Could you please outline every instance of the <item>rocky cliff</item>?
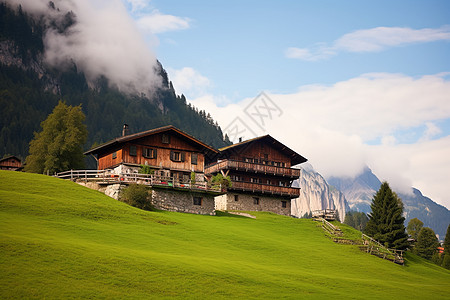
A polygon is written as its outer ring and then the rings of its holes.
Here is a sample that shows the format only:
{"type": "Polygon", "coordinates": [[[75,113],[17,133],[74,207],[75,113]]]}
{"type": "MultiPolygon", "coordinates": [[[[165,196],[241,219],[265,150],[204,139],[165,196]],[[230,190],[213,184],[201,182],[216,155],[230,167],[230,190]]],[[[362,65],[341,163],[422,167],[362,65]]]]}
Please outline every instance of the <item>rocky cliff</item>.
{"type": "Polygon", "coordinates": [[[320,174],[316,172],[310,164],[303,164],[302,167],[301,177],[293,183],[293,186],[301,187],[300,197],[291,201],[291,211],[294,216],[301,217],[315,210],[328,209],[334,209],[338,210],[340,220],[343,221],[345,217],[345,213],[349,210],[344,194],[335,188],[329,185],[326,181],[320,174]]]}

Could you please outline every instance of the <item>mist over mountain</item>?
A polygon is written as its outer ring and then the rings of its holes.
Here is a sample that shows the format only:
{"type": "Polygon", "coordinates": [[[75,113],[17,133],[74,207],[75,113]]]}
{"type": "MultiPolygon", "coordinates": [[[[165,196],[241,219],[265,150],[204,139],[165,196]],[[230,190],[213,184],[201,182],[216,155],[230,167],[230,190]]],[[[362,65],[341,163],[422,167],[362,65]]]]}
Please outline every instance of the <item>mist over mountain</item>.
{"type": "MultiPolygon", "coordinates": [[[[104,32],[97,32],[103,27],[95,24],[89,11],[88,1],[69,2],[25,1],[23,7],[11,4],[19,1],[0,2],[0,105],[2,109],[0,121],[0,158],[9,153],[24,158],[28,153],[28,147],[34,132],[39,131],[41,123],[61,99],[69,105],[81,105],[85,115],[89,134],[85,149],[119,136],[124,123],[128,124],[132,133],[170,124],[178,127],[209,144],[216,147],[221,147],[229,144],[224,138],[220,127],[207,112],[199,110],[187,103],[185,95],[177,95],[167,73],[157,60],[151,60],[151,54],[141,54],[143,47],[135,44],[127,45],[128,39],[122,39],[122,33],[133,32],[125,23],[121,31],[114,27],[117,32],[113,44],[105,48],[96,46],[110,40],[112,34],[109,29],[104,32]],[[91,29],[98,34],[88,38],[91,29]],[[124,52],[114,51],[123,46],[124,52]],[[63,46],[68,49],[54,49],[63,46]],[[136,74],[128,77],[129,73],[136,74]]],[[[119,19],[109,23],[121,23],[119,19]]]]}
{"type": "MultiPolygon", "coordinates": [[[[405,226],[413,218],[417,218],[424,222],[424,226],[432,228],[439,236],[442,240],[446,233],[447,228],[450,223],[450,211],[445,207],[434,202],[429,198],[423,195],[418,189],[412,188],[412,194],[397,193],[404,205],[405,226]]],[[[344,194],[349,207],[351,210],[370,213],[370,205],[374,195],[381,185],[381,181],[373,173],[370,168],[366,167],[360,175],[354,178],[335,178],[337,177],[328,178],[328,183],[340,190],[344,194]]]]}

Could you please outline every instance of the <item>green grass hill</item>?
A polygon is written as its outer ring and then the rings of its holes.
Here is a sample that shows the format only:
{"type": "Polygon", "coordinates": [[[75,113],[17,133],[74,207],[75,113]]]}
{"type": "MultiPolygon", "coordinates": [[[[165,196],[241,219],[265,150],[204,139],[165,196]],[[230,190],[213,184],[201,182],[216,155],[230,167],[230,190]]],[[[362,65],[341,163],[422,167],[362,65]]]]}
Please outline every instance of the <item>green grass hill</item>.
{"type": "MultiPolygon", "coordinates": [[[[25,299],[36,298],[59,299],[71,298],[138,299],[148,298],[211,299],[230,298],[257,299],[448,299],[450,292],[450,272],[413,255],[408,255],[405,267],[361,252],[357,246],[337,244],[327,237],[317,223],[309,219],[297,219],[266,213],[254,213],[256,219],[226,214],[207,216],[166,212],[148,212],[134,208],[72,182],[41,175],[0,171],[0,299],[16,298],[25,299]]],[[[342,225],[347,233],[357,235],[356,231],[342,225]]]]}

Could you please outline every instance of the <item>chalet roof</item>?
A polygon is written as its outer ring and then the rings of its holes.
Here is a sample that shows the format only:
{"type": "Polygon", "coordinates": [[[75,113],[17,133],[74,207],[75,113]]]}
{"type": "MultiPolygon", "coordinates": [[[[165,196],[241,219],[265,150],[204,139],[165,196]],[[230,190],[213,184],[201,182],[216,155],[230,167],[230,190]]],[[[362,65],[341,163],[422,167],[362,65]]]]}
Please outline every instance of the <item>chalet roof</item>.
{"type": "Polygon", "coordinates": [[[171,125],[166,126],[141,132],[124,136],[119,137],[105,143],[99,146],[93,148],[83,153],[86,155],[98,153],[100,151],[107,148],[144,137],[164,132],[172,131],[176,133],[186,139],[204,149],[205,152],[212,152],[215,154],[219,152],[210,146],[204,143],[192,136],[171,125]]]}
{"type": "Polygon", "coordinates": [[[16,156],[12,155],[10,155],[10,156],[2,158],[1,160],[0,158],[0,163],[4,161],[8,160],[12,158],[14,158],[20,162],[21,162],[21,159],[16,156]]]}
{"type": "Polygon", "coordinates": [[[225,154],[234,151],[239,151],[250,144],[258,141],[262,141],[267,143],[286,155],[291,159],[291,165],[293,166],[307,161],[307,159],[293,150],[283,144],[271,136],[269,135],[262,136],[251,139],[235,144],[225,147],[219,149],[220,152],[225,154]]]}

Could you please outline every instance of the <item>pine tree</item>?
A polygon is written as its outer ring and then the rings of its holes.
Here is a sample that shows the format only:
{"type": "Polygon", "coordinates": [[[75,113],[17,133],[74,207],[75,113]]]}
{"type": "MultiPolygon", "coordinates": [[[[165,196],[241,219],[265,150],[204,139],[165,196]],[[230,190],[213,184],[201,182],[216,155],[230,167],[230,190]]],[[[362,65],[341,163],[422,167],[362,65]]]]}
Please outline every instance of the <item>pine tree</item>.
{"type": "Polygon", "coordinates": [[[418,235],[417,241],[414,248],[413,252],[417,255],[418,255],[426,259],[431,260],[433,256],[436,252],[439,245],[438,239],[437,238],[434,232],[431,228],[425,227],[423,227],[420,231],[418,235]]]}
{"type": "Polygon", "coordinates": [[[51,173],[80,168],[84,168],[84,159],[82,147],[86,140],[87,136],[87,129],[84,123],[85,116],[81,110],[81,105],[73,107],[65,104],[61,100],[46,120],[41,123],[42,131],[35,134],[34,138],[30,143],[29,155],[26,159],[25,171],[37,173],[51,173]]]}
{"type": "Polygon", "coordinates": [[[371,212],[364,232],[389,248],[400,249],[402,250],[408,247],[407,235],[405,232],[405,228],[404,224],[405,218],[402,216],[403,212],[403,205],[401,199],[392,191],[387,182],[383,182],[380,188],[372,200],[371,208],[371,212]]]}
{"type": "Polygon", "coordinates": [[[444,246],[444,255],[442,263],[442,266],[447,269],[450,269],[450,225],[449,223],[444,241],[443,248],[444,246]]]}

